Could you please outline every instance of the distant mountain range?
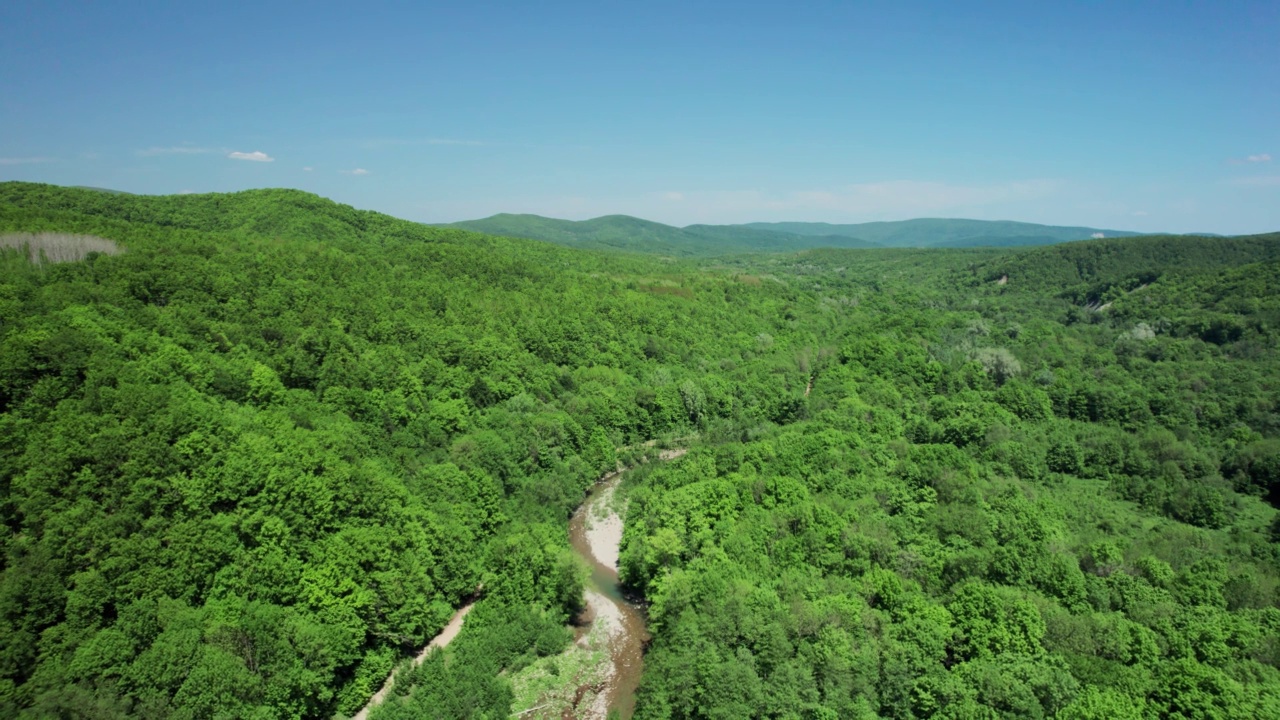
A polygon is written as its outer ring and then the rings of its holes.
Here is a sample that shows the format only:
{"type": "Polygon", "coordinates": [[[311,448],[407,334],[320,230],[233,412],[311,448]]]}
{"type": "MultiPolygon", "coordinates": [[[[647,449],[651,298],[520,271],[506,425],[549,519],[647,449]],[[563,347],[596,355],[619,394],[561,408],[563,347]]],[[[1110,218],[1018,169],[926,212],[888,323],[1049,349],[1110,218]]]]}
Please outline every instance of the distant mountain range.
{"type": "Polygon", "coordinates": [[[582,221],[561,220],[534,215],[499,214],[485,219],[455,223],[447,226],[495,235],[543,240],[567,246],[594,249],[608,249],[676,256],[701,256],[755,252],[779,252],[816,247],[863,248],[877,245],[852,237],[825,237],[738,226],[695,225],[681,228],[623,215],[613,215],[582,221]]]}
{"type": "Polygon", "coordinates": [[[1139,235],[1144,233],[1077,226],[1054,226],[1012,221],[995,221],[960,219],[921,218],[911,220],[838,225],[825,223],[787,222],[777,223],[752,223],[741,227],[784,232],[808,236],[854,236],[885,247],[955,247],[1047,245],[1091,238],[1100,234],[1105,237],[1126,237],[1139,235]]]}
{"type": "Polygon", "coordinates": [[[910,247],[957,247],[1046,245],[1095,237],[1128,237],[1142,233],[1084,227],[1053,226],[1019,222],[954,219],[928,219],[850,224],[791,222],[732,225],[692,225],[681,228],[623,215],[613,215],[582,221],[563,220],[527,214],[499,214],[486,218],[445,225],[489,234],[542,240],[573,247],[622,250],[673,256],[703,256],[757,252],[784,252],[823,247],[839,248],[910,247]]]}

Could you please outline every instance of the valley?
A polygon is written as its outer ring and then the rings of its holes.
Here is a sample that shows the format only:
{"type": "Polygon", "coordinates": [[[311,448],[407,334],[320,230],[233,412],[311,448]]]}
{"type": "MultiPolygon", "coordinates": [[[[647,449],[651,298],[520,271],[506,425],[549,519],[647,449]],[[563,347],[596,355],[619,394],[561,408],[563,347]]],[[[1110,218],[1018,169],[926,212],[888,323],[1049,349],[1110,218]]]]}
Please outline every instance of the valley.
{"type": "Polygon", "coordinates": [[[1,186],[0,317],[0,716],[25,718],[612,718],[1115,718],[1280,717],[1280,235],[1108,237],[1025,247],[826,247],[719,255],[654,251],[599,250],[413,223],[290,189],[152,197],[10,181],[1,186]]]}
{"type": "Polygon", "coordinates": [[[821,248],[863,249],[876,248],[917,248],[1012,247],[1046,245],[1098,237],[1129,237],[1140,233],[1082,227],[1060,227],[1028,223],[950,219],[932,219],[840,225],[824,223],[753,223],[737,225],[691,225],[681,228],[623,215],[606,216],[578,222],[531,215],[499,214],[488,218],[454,223],[444,226],[503,236],[541,240],[565,246],[597,250],[616,250],[673,257],[712,257],[749,253],[779,253],[821,248]]]}

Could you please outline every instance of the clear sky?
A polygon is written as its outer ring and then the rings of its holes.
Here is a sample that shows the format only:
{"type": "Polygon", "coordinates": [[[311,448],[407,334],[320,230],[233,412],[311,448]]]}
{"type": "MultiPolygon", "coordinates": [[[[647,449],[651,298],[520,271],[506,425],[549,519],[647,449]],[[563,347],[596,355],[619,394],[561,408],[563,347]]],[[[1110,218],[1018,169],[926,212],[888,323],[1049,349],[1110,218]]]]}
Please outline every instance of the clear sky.
{"type": "Polygon", "coordinates": [[[1007,219],[1121,229],[1238,233],[1280,230],[1280,2],[851,2],[562,2],[276,3],[34,2],[9,0],[0,7],[0,177],[160,194],[290,186],[409,219],[444,222],[515,211],[577,219],[620,212],[676,224],[792,220],[853,222],[926,216],[1007,219]]]}

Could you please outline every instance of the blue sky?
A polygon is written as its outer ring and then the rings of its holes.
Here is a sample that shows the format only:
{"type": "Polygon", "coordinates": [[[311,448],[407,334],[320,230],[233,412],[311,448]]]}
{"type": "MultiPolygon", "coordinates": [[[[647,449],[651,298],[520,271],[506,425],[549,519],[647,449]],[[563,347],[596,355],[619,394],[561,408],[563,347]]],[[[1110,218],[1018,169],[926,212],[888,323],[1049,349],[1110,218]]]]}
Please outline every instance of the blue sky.
{"type": "Polygon", "coordinates": [[[0,7],[0,178],[98,186],[147,193],[226,191],[257,187],[293,187],[409,219],[442,222],[516,211],[576,219],[621,212],[675,224],[792,220],[854,222],[927,216],[1006,219],[1124,229],[1242,233],[1280,230],[1280,2],[999,2],[623,3],[274,3],[10,2],[0,7]]]}

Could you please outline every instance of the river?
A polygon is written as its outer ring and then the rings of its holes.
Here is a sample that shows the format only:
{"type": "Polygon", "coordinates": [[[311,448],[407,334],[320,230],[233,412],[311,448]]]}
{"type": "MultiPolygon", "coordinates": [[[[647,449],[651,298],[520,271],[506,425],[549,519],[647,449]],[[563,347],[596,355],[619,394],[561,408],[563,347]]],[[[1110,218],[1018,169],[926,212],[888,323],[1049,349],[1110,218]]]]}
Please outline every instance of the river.
{"type": "MultiPolygon", "coordinates": [[[[573,550],[591,569],[584,593],[587,608],[577,620],[576,644],[583,648],[601,646],[598,638],[605,637],[608,647],[608,666],[593,674],[591,683],[570,689],[570,698],[543,704],[513,713],[516,717],[535,718],[547,715],[584,720],[605,720],[610,711],[617,710],[624,720],[629,720],[634,712],[635,694],[642,674],[644,649],[649,639],[643,604],[623,592],[618,578],[618,563],[624,512],[620,513],[617,490],[626,470],[605,475],[592,488],[569,522],[569,537],[573,550]]],[[[413,661],[420,664],[431,649],[446,646],[461,628],[466,615],[474,605],[474,601],[459,609],[447,626],[413,661]]],[[[354,718],[363,720],[370,710],[390,695],[394,679],[389,677],[384,686],[354,718]]],[[[659,460],[670,460],[685,454],[685,449],[669,449],[659,452],[659,460]]]]}
{"type": "Polygon", "coordinates": [[[617,709],[625,720],[632,716],[636,693],[643,667],[643,650],[649,638],[643,607],[623,593],[619,583],[617,564],[623,525],[615,503],[615,494],[623,473],[613,473],[601,479],[572,517],[569,526],[570,541],[575,553],[592,568],[586,590],[587,609],[579,620],[580,626],[585,627],[605,621],[608,629],[611,668],[605,673],[605,686],[591,707],[577,709],[578,720],[603,720],[609,710],[617,709]]]}

